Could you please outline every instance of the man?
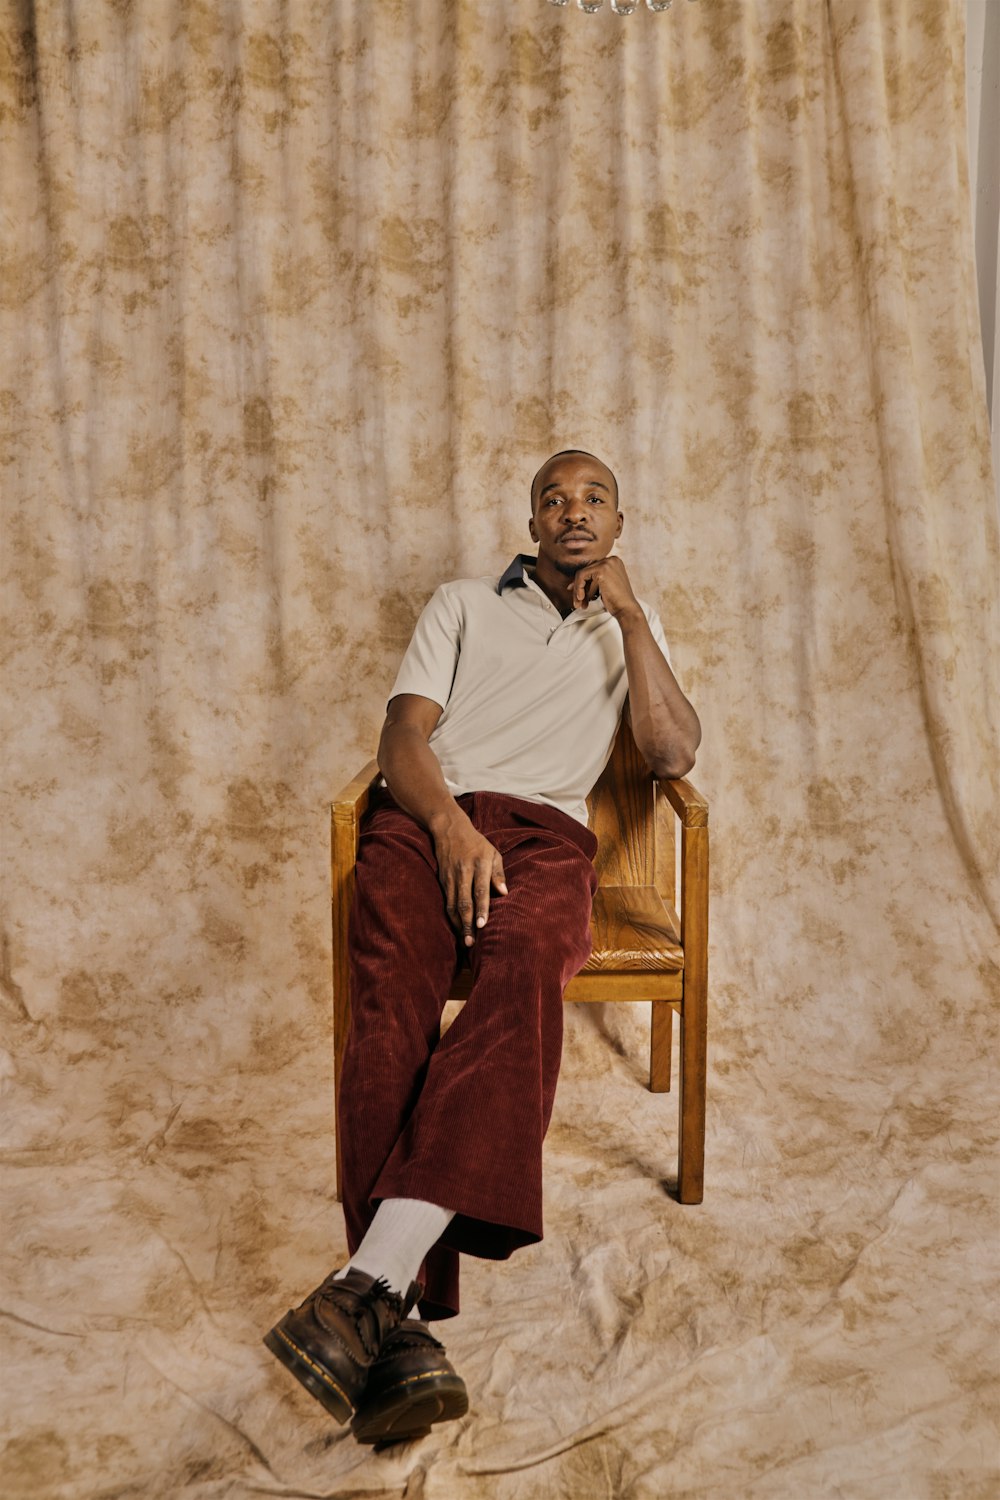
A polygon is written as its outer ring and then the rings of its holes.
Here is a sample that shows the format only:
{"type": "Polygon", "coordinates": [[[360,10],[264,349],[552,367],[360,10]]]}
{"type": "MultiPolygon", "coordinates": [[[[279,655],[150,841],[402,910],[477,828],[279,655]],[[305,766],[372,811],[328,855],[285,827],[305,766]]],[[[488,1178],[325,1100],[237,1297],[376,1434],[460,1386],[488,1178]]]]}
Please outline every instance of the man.
{"type": "Polygon", "coordinates": [[[623,527],[616,479],[605,463],[582,450],[564,450],[545,462],[532,481],[530,531],[538,557],[519,555],[501,577],[444,583],[425,606],[393,686],[377,755],[386,790],[376,793],[360,836],[350,928],[351,1022],[339,1086],[344,1211],[351,1259],[273,1328],[264,1343],[362,1443],[417,1437],[469,1407],[465,1387],[426,1322],[457,1314],[459,1252],[500,1260],[542,1237],[542,1143],[550,1118],[561,1057],[563,989],[589,956],[596,839],[587,826],[586,798],[610,756],[623,708],[640,752],[657,777],[688,774],[701,736],[698,717],[675,680],[658,616],[632,592],[624,563],[610,552],[623,527]],[[459,963],[472,967],[472,988],[463,1009],[441,1038],[439,1021],[459,963]],[[423,1321],[405,1316],[417,1302],[423,1321]]]}

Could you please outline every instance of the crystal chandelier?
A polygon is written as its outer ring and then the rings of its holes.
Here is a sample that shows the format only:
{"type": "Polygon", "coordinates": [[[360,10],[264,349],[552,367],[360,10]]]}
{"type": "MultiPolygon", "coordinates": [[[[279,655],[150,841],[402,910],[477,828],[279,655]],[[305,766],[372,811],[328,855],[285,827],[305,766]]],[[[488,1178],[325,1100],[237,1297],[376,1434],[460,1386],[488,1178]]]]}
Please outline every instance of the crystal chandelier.
{"type": "MultiPolygon", "coordinates": [[[[610,10],[618,15],[630,15],[638,8],[639,0],[610,0],[610,10]]],[[[647,8],[653,13],[665,12],[671,8],[674,0],[646,0],[647,8]]],[[[577,0],[578,8],[587,13],[595,13],[603,7],[603,0],[577,0]]],[[[548,0],[552,5],[565,6],[569,4],[569,0],[548,0]]]]}

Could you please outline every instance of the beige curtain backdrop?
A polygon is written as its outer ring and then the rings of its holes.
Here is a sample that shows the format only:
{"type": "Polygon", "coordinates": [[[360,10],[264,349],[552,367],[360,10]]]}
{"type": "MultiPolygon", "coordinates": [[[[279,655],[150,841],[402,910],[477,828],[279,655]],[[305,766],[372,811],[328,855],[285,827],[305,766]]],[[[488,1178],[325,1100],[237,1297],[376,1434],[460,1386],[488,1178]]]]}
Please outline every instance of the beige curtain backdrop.
{"type": "Polygon", "coordinates": [[[667,15],[588,16],[536,0],[4,0],[2,374],[5,613],[4,1057],[5,1431],[0,1493],[13,1497],[421,1496],[425,1499],[984,1500],[995,1484],[995,1098],[988,1090],[997,976],[997,519],[976,296],[965,111],[965,15],[960,0],[678,0],[667,15]],[[387,1456],[361,1449],[261,1348],[269,1324],[345,1257],[341,1212],[334,1199],[327,801],[373,750],[388,688],[419,609],[442,578],[499,571],[527,541],[528,480],[542,457],[568,444],[593,448],[618,471],[626,520],[620,549],[640,594],[658,609],[705,734],[694,777],[713,807],[712,1009],[707,1195],[700,1208],[674,1202],[675,1103],[643,1090],[648,1007],[568,1007],[563,1073],[546,1151],[546,1239],[502,1264],[465,1260],[461,1317],[439,1328],[471,1391],[470,1417],[387,1456]]]}

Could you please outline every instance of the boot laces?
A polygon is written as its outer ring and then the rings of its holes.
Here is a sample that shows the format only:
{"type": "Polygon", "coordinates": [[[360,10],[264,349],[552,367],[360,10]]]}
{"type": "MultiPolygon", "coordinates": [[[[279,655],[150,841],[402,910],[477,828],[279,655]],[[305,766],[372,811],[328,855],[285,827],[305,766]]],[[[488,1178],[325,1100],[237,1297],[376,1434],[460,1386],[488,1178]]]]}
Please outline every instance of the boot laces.
{"type": "Polygon", "coordinates": [[[323,1284],[319,1295],[334,1302],[341,1310],[348,1312],[354,1321],[362,1345],[371,1357],[377,1352],[371,1334],[378,1326],[378,1316],[374,1306],[377,1301],[382,1300],[397,1314],[397,1320],[402,1317],[404,1298],[391,1288],[385,1277],[377,1277],[365,1291],[360,1293],[343,1285],[342,1279],[331,1277],[323,1284]],[[367,1312],[371,1317],[363,1316],[367,1312]]]}

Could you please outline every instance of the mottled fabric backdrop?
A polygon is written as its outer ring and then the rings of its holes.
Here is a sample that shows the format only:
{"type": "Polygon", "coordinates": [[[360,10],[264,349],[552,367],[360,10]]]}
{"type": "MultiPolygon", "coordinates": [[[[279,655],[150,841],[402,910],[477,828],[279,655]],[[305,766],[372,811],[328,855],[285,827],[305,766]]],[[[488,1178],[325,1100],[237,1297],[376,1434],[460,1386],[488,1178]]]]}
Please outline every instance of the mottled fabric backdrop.
{"type": "Polygon", "coordinates": [[[614,1500],[987,1500],[996,1482],[994,1113],[987,1071],[997,996],[997,515],[977,311],[966,146],[963,7],[959,0],[706,0],[624,18],[526,0],[2,0],[2,375],[4,530],[4,1296],[6,1421],[0,1492],[10,1500],[250,1496],[614,1500]],[[568,1007],[563,1071],[546,1152],[546,1238],[503,1264],[467,1260],[447,1349],[471,1389],[469,1416],[385,1457],[357,1446],[260,1346],[265,1328],[345,1256],[332,1123],[328,800],[372,752],[395,668],[419,609],[442,578],[499,571],[527,541],[528,481],[547,453],[574,444],[595,450],[618,472],[626,521],[620,549],[639,592],[659,611],[705,735],[693,778],[713,809],[711,1052],[706,1202],[674,1202],[675,1103],[643,1090],[648,1006],[568,1007]]]}

